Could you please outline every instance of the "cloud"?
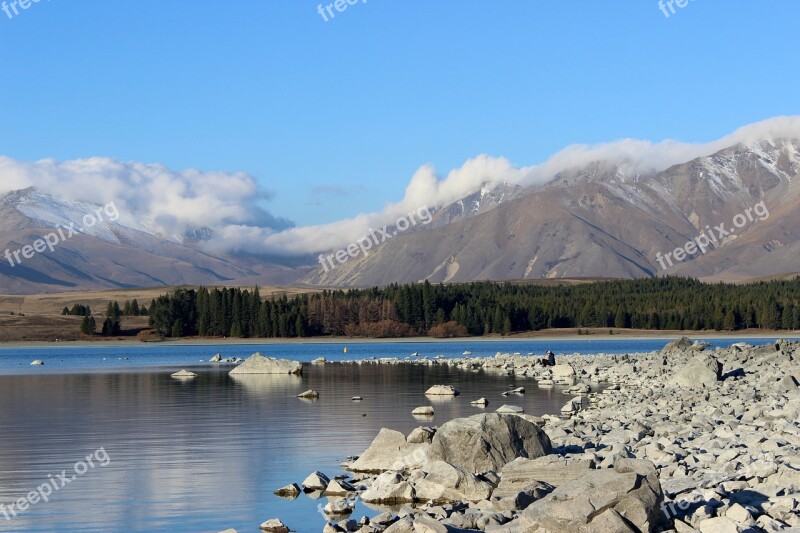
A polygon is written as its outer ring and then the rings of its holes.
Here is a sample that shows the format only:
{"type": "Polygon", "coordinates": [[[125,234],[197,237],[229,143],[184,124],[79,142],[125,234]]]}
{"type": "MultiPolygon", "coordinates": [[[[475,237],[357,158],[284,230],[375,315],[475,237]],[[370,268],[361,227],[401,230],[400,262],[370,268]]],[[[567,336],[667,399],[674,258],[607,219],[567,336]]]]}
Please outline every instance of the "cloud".
{"type": "Polygon", "coordinates": [[[271,193],[261,188],[254,178],[244,173],[204,172],[192,169],[175,172],[162,165],[120,161],[99,157],[61,162],[49,159],[32,162],[22,162],[0,156],[0,193],[35,186],[41,191],[67,200],[91,202],[102,205],[113,201],[120,209],[140,221],[140,225],[167,238],[180,238],[187,227],[209,227],[213,229],[242,224],[258,227],[265,231],[280,231],[293,226],[291,222],[274,216],[260,206],[258,202],[270,199],[271,193]]]}
{"type": "MultiPolygon", "coordinates": [[[[195,170],[173,171],[156,164],[127,163],[105,158],[93,158],[59,163],[49,159],[27,164],[0,156],[0,192],[32,186],[61,197],[103,204],[112,201],[147,221],[164,235],[181,235],[187,226],[209,226],[216,234],[206,245],[211,252],[245,252],[274,255],[306,255],[342,248],[380,227],[394,223],[398,218],[423,207],[433,209],[447,205],[479,190],[484,186],[495,186],[505,182],[527,186],[547,182],[562,172],[580,168],[595,162],[610,162],[627,175],[656,172],[701,156],[707,156],[732,145],[772,139],[800,138],[800,117],[778,117],[741,128],[721,139],[707,143],[686,143],[674,140],[656,142],[628,139],[595,145],[575,145],[567,147],[537,166],[517,167],[505,158],[479,155],[441,177],[431,165],[423,165],[412,176],[400,200],[386,205],[381,211],[361,214],[330,224],[296,227],[286,220],[276,218],[258,204],[270,198],[270,193],[261,188],[253,177],[243,173],[202,172],[195,170]]],[[[322,184],[311,191],[312,197],[339,197],[357,192],[350,188],[322,184]]]]}

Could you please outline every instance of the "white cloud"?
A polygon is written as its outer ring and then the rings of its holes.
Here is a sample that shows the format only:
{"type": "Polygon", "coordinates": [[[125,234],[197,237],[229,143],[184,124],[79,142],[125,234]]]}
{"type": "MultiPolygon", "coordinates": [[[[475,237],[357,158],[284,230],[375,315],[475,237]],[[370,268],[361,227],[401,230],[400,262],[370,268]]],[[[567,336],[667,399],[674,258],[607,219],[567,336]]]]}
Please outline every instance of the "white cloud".
{"type": "Polygon", "coordinates": [[[525,185],[542,183],[553,179],[558,173],[600,161],[612,162],[628,175],[664,170],[670,166],[713,153],[734,144],[779,138],[800,138],[800,117],[777,117],[772,119],[746,126],[719,140],[707,143],[687,143],[671,140],[656,142],[628,139],[596,145],[575,145],[565,148],[541,164],[528,167],[516,167],[505,158],[480,155],[442,177],[429,165],[423,165],[414,173],[400,201],[387,204],[381,212],[366,213],[329,224],[290,228],[287,221],[276,219],[258,205],[258,200],[269,197],[252,176],[242,173],[201,172],[196,170],[173,171],[156,164],[127,163],[105,158],[95,158],[59,163],[49,159],[27,164],[0,156],[0,192],[34,186],[45,192],[68,199],[94,202],[100,204],[114,201],[120,208],[151,222],[164,235],[181,235],[186,225],[209,226],[215,230],[215,237],[207,246],[214,252],[245,252],[287,255],[310,254],[344,247],[380,227],[424,206],[432,209],[446,205],[477,191],[485,184],[497,185],[503,182],[525,185]]]}

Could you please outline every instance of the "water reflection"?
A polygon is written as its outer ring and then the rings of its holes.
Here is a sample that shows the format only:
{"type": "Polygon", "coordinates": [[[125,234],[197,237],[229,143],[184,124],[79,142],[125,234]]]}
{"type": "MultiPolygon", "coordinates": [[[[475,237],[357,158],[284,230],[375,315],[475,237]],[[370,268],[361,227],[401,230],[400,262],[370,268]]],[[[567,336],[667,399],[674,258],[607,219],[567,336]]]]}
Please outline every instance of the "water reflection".
{"type": "MultiPolygon", "coordinates": [[[[557,413],[570,397],[561,394],[562,386],[540,391],[526,378],[457,371],[446,366],[422,367],[407,365],[351,364],[343,365],[306,365],[303,376],[277,375],[228,375],[229,368],[203,366],[186,368],[199,374],[188,382],[169,377],[177,368],[136,372],[0,376],[0,502],[9,503],[102,446],[112,459],[108,466],[92,470],[53,496],[49,503],[39,503],[12,522],[0,518],[0,531],[48,532],[57,531],[95,532],[126,531],[217,532],[231,527],[252,532],[267,518],[280,517],[297,532],[320,531],[325,521],[317,506],[329,502],[304,495],[293,501],[281,499],[271,492],[281,486],[300,482],[311,472],[319,469],[331,477],[342,472],[340,464],[345,457],[362,452],[382,426],[407,433],[419,425],[441,424],[450,419],[486,411],[469,403],[483,396],[491,401],[490,412],[504,403],[501,394],[510,386],[525,386],[528,392],[512,399],[530,414],[557,413]],[[461,391],[461,396],[433,398],[423,394],[430,386],[443,383],[452,384],[461,391]],[[415,407],[435,404],[435,416],[419,421],[409,414],[415,407]],[[304,402],[295,396],[308,388],[321,392],[319,400],[304,402]]],[[[359,502],[352,516],[376,514],[359,502]]]]}

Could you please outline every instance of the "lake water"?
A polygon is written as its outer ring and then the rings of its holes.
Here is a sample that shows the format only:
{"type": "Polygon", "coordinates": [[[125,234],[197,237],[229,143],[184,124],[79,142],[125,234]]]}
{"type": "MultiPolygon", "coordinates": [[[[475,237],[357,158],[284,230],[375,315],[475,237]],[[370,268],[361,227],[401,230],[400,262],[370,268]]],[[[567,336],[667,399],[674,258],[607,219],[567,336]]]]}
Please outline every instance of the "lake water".
{"type": "MultiPolygon", "coordinates": [[[[228,376],[229,367],[201,363],[217,352],[245,357],[255,351],[305,361],[321,356],[332,359],[420,355],[455,357],[467,349],[477,355],[492,355],[498,351],[542,354],[549,346],[557,352],[635,352],[659,349],[665,341],[619,341],[540,342],[536,341],[497,342],[353,344],[345,356],[341,344],[275,345],[213,347],[157,345],[93,348],[0,349],[0,502],[7,506],[43,484],[60,487],[47,497],[7,520],[0,507],[0,532],[216,532],[233,526],[240,532],[257,532],[260,522],[279,516],[296,532],[320,532],[325,522],[318,509],[327,502],[303,495],[291,502],[272,495],[273,489],[302,480],[317,468],[331,476],[341,473],[340,461],[365,449],[382,426],[406,433],[418,425],[439,425],[450,419],[482,412],[468,403],[483,395],[490,400],[489,412],[505,402],[522,406],[530,414],[556,413],[569,398],[559,388],[539,389],[532,380],[432,367],[378,364],[305,365],[303,376],[228,376]],[[423,395],[429,385],[453,384],[463,393],[455,398],[432,402],[423,395]],[[409,413],[415,407],[433,403],[437,415],[431,420],[417,420],[409,413]],[[183,366],[200,374],[194,381],[176,381],[168,375],[183,366]],[[525,385],[528,394],[504,398],[499,395],[510,385],[525,385]],[[294,396],[310,387],[321,392],[318,401],[303,401],[294,396]],[[31,359],[44,359],[45,367],[29,367],[31,359]],[[63,470],[71,481],[62,487],[58,479],[63,470]],[[350,401],[355,394],[365,397],[362,402],[350,401]]],[[[378,513],[360,504],[353,517],[378,513]]]]}

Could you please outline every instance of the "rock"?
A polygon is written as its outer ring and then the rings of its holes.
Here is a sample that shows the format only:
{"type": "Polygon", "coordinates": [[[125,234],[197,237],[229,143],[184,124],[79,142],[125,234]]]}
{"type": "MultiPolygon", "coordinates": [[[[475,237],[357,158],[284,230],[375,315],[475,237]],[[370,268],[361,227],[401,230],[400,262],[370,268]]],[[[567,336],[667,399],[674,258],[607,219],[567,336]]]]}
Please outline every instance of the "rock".
{"type": "Polygon", "coordinates": [[[430,501],[437,504],[455,502],[464,500],[475,501],[488,499],[492,491],[492,486],[488,483],[479,479],[473,474],[463,469],[441,461],[433,461],[423,468],[425,475],[422,479],[414,480],[415,493],[417,500],[430,501]]]}
{"type": "Polygon", "coordinates": [[[302,492],[300,488],[297,484],[293,483],[277,489],[273,493],[278,496],[285,498],[289,498],[296,497],[302,492]]]}
{"type": "Polygon", "coordinates": [[[736,523],[727,517],[717,517],[715,518],[710,518],[700,521],[697,528],[701,533],[738,533],[743,531],[743,528],[738,527],[736,523]]]}
{"type": "Polygon", "coordinates": [[[525,392],[525,388],[523,387],[518,387],[508,391],[509,393],[524,394],[525,392]]]}
{"type": "Polygon", "coordinates": [[[172,374],[171,375],[172,378],[181,379],[187,379],[197,377],[197,374],[193,372],[184,369],[181,370],[172,374]]]}
{"type": "Polygon", "coordinates": [[[214,363],[218,363],[222,361],[222,357],[220,353],[217,353],[209,359],[209,362],[214,363]]]}
{"type": "Polygon", "coordinates": [[[306,391],[301,393],[297,395],[298,398],[307,399],[318,399],[319,397],[319,392],[314,390],[308,390],[306,391]]]}
{"type": "Polygon", "coordinates": [[[392,504],[413,502],[415,496],[414,489],[411,484],[404,480],[398,472],[388,471],[379,475],[368,489],[361,494],[361,500],[367,503],[386,504],[392,504]]]}
{"type": "Polygon", "coordinates": [[[238,533],[237,530],[230,528],[232,529],[227,529],[223,531],[219,532],[220,533],[238,533]]]}
{"type": "Polygon", "coordinates": [[[330,482],[330,479],[324,474],[318,471],[315,471],[306,478],[302,483],[302,487],[306,492],[317,491],[324,491],[330,482]]]}
{"type": "Polygon", "coordinates": [[[460,395],[459,391],[450,385],[434,385],[428,389],[425,393],[427,395],[452,396],[460,395]]]}
{"type": "Polygon", "coordinates": [[[524,409],[521,407],[513,405],[509,405],[505,404],[507,405],[503,405],[496,410],[497,413],[506,414],[514,414],[523,413],[524,409]]]}
{"type": "Polygon", "coordinates": [[[558,364],[551,367],[550,366],[553,377],[557,380],[561,379],[572,378],[576,376],[576,372],[574,368],[569,364],[558,364]]]}
{"type": "Polygon", "coordinates": [[[715,357],[705,354],[697,354],[692,357],[687,364],[680,369],[669,381],[669,383],[676,386],[689,388],[697,386],[708,387],[715,386],[721,377],[722,371],[722,365],[715,357]]]}
{"type": "Polygon", "coordinates": [[[549,437],[535,424],[518,416],[493,413],[487,413],[465,418],[454,419],[442,425],[437,431],[431,445],[430,460],[441,460],[474,473],[490,470],[498,470],[517,457],[536,458],[551,453],[552,449],[549,437]]]}
{"type": "Polygon", "coordinates": [[[416,408],[412,411],[412,415],[419,416],[434,416],[434,408],[431,406],[422,406],[416,408]]]}
{"type": "Polygon", "coordinates": [[[336,498],[329,501],[324,507],[324,512],[329,515],[348,515],[354,511],[355,503],[345,498],[336,498]]]}
{"type": "Polygon", "coordinates": [[[568,459],[553,455],[549,455],[536,459],[519,458],[508,463],[501,469],[500,482],[493,495],[499,497],[506,497],[515,495],[519,492],[534,489],[544,489],[543,484],[548,484],[551,488],[583,477],[595,469],[593,461],[568,459]]]}
{"type": "Polygon", "coordinates": [[[488,403],[489,403],[487,399],[483,397],[482,397],[477,400],[470,402],[472,406],[473,405],[480,406],[484,407],[488,405],[488,403]]]}
{"type": "Polygon", "coordinates": [[[249,374],[302,374],[302,364],[298,362],[294,361],[264,357],[259,352],[248,357],[241,365],[231,370],[230,375],[249,374]]]}
{"type": "MultiPolygon", "coordinates": [[[[537,524],[542,528],[553,533],[569,533],[577,531],[603,531],[599,522],[595,528],[593,522],[600,518],[596,509],[612,509],[634,527],[633,531],[654,531],[663,521],[661,506],[663,496],[656,471],[654,466],[643,461],[619,460],[613,469],[596,470],[590,471],[580,478],[562,484],[546,497],[531,504],[521,515],[521,523],[537,524]]],[[[611,515],[603,518],[603,524],[613,523],[617,517],[611,515]]]]}
{"type": "Polygon", "coordinates": [[[355,396],[350,399],[353,401],[362,401],[364,398],[361,396],[355,396]]]}
{"type": "Polygon", "coordinates": [[[417,427],[410,433],[406,439],[407,443],[420,444],[430,444],[436,431],[432,428],[428,427],[417,427]]]}
{"type": "Polygon", "coordinates": [[[289,533],[289,529],[279,518],[274,518],[264,522],[259,526],[261,530],[271,533],[289,533]]]}
{"type": "Polygon", "coordinates": [[[30,366],[42,366],[45,364],[42,360],[38,360],[38,359],[30,363],[30,366]]]}
{"type": "Polygon", "coordinates": [[[394,468],[399,469],[407,467],[421,466],[426,460],[430,445],[426,444],[409,443],[402,433],[383,427],[365,452],[355,461],[346,467],[351,471],[360,472],[380,472],[394,468]]]}
{"type": "Polygon", "coordinates": [[[326,361],[325,357],[318,357],[312,361],[312,364],[323,364],[327,363],[327,359],[326,361]]]}
{"type": "Polygon", "coordinates": [[[664,347],[662,351],[664,352],[668,352],[676,350],[687,350],[692,347],[693,343],[688,337],[684,336],[682,337],[670,342],[666,345],[664,347]]]}
{"type": "Polygon", "coordinates": [[[579,533],[637,533],[637,531],[630,526],[615,509],[607,509],[595,518],[589,523],[580,528],[579,533]]]}
{"type": "Polygon", "coordinates": [[[334,479],[329,482],[323,493],[324,496],[344,496],[348,494],[356,491],[355,487],[354,487],[349,483],[343,480],[338,480],[334,479]]]}

